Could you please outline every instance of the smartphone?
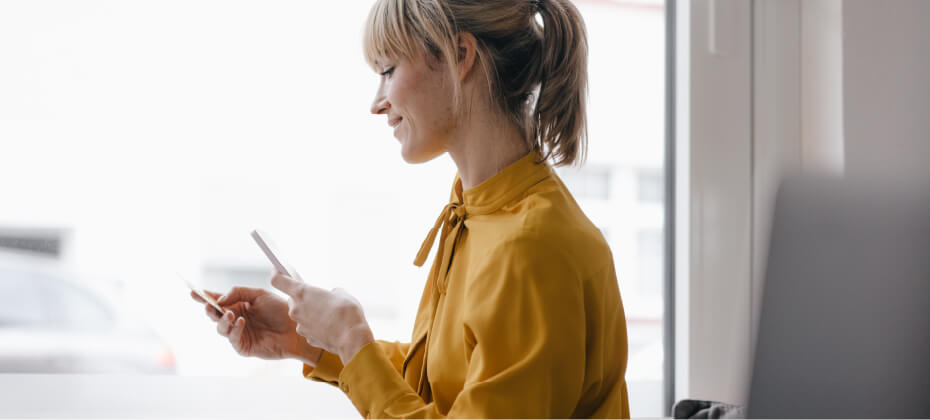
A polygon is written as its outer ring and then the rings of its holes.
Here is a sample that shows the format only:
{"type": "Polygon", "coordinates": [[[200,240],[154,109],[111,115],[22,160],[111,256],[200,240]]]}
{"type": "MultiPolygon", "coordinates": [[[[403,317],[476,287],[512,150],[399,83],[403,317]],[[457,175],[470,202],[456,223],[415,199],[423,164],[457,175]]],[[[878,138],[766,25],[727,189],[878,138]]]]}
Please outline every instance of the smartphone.
{"type": "Polygon", "coordinates": [[[224,314],[225,311],[218,303],[214,298],[207,294],[202,290],[196,287],[191,283],[184,278],[179,274],[176,275],[196,294],[218,311],[219,314],[224,314]]]}
{"type": "Polygon", "coordinates": [[[276,249],[266,233],[264,233],[258,230],[254,230],[250,233],[252,237],[270,261],[277,271],[291,278],[295,278],[285,265],[281,257],[281,253],[276,249]]]}

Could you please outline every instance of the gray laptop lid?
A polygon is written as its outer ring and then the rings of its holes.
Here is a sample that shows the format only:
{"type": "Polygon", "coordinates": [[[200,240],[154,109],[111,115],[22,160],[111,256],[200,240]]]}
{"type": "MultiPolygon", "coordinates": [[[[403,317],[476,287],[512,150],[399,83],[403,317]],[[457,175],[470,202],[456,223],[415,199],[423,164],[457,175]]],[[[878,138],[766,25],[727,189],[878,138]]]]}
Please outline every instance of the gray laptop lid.
{"type": "Polygon", "coordinates": [[[805,178],[785,182],[779,191],[774,218],[748,408],[748,417],[815,418],[930,418],[930,189],[925,181],[911,184],[845,181],[805,178]]]}

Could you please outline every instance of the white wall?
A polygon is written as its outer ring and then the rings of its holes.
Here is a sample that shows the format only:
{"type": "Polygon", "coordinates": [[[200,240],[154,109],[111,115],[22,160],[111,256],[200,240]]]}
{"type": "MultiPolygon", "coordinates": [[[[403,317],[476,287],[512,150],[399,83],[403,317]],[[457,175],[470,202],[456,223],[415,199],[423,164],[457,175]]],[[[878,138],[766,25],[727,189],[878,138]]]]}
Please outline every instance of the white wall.
{"type": "Polygon", "coordinates": [[[844,29],[843,56],[845,147],[846,172],[849,176],[876,172],[889,175],[903,175],[930,181],[930,0],[845,0],[843,7],[843,25],[844,29]]]}
{"type": "Polygon", "coordinates": [[[801,76],[800,83],[801,107],[801,166],[805,169],[842,175],[844,167],[843,122],[843,77],[842,0],[800,0],[800,43],[799,47],[801,76]]]}
{"type": "Polygon", "coordinates": [[[752,310],[753,345],[758,320],[767,255],[767,247],[774,202],[779,180],[784,174],[795,170],[801,166],[803,146],[802,121],[803,98],[811,97],[802,95],[801,83],[807,71],[801,67],[802,21],[802,11],[812,2],[819,2],[824,0],[779,0],[757,2],[753,11],[753,92],[752,211],[752,310]]]}

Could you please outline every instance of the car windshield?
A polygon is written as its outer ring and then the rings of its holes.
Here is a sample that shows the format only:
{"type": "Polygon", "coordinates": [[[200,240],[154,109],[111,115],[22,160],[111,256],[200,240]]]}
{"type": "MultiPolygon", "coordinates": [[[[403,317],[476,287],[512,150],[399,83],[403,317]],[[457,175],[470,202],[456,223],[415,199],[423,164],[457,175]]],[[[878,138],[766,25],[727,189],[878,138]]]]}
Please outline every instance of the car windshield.
{"type": "Polygon", "coordinates": [[[44,309],[39,290],[30,273],[20,271],[0,270],[0,296],[3,296],[3,302],[0,306],[0,326],[38,326],[45,323],[44,309]]]}
{"type": "Polygon", "coordinates": [[[41,273],[13,270],[0,270],[0,295],[6,298],[0,308],[0,326],[43,327],[73,329],[99,329],[111,327],[113,323],[113,314],[107,303],[90,292],[79,288],[62,279],[41,273]]]}

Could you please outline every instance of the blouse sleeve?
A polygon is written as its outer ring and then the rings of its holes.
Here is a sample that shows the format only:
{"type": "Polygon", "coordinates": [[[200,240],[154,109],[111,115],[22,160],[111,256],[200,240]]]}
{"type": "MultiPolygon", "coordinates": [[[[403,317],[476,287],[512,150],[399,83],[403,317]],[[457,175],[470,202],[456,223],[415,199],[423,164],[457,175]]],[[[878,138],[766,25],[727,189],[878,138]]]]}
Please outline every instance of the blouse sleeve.
{"type": "MultiPolygon", "coordinates": [[[[585,326],[582,285],[570,262],[556,249],[544,247],[548,241],[527,240],[509,241],[489,254],[488,262],[467,286],[467,311],[463,327],[468,364],[464,386],[446,414],[450,417],[485,418],[569,418],[582,393],[585,359],[585,326]]],[[[352,359],[340,375],[340,387],[365,417],[391,418],[445,417],[433,403],[426,403],[402,378],[385,354],[369,344],[352,359]]]]}
{"type": "MultiPolygon", "coordinates": [[[[339,356],[324,350],[316,367],[305,364],[303,366],[303,374],[305,378],[315,381],[329,383],[338,387],[339,383],[338,379],[344,366],[339,356]]],[[[376,342],[387,359],[397,372],[400,374],[405,357],[410,345],[409,343],[391,342],[380,340],[376,342]]]]}

